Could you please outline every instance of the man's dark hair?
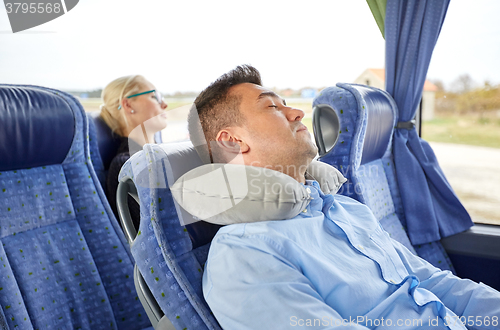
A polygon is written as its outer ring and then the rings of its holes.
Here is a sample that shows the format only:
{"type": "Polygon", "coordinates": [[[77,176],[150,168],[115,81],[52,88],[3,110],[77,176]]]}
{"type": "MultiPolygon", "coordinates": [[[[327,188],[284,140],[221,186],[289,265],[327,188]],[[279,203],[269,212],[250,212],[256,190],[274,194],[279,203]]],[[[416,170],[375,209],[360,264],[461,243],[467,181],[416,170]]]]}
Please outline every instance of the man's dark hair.
{"type": "MultiPolygon", "coordinates": [[[[210,141],[215,141],[217,133],[222,129],[226,127],[243,124],[244,118],[238,109],[241,102],[241,96],[233,93],[229,93],[229,89],[234,86],[243,83],[251,83],[262,86],[261,76],[258,70],[249,65],[242,65],[224,74],[202,91],[197,97],[194,102],[204,136],[210,147],[210,141]]],[[[188,119],[188,126],[191,140],[195,146],[200,144],[203,139],[199,127],[196,116],[191,113],[188,119]]]]}

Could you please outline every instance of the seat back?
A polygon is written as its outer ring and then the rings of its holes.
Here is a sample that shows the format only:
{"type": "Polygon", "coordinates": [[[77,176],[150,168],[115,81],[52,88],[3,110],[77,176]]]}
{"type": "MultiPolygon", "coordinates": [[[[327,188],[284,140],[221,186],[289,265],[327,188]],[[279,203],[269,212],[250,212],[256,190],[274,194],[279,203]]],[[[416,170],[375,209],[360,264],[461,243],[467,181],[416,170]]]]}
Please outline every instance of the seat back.
{"type": "Polygon", "coordinates": [[[132,259],[128,246],[107,202],[90,159],[88,122],[84,110],[76,99],[67,93],[36,86],[0,85],[0,255],[1,269],[0,306],[10,329],[142,329],[150,325],[145,312],[139,302],[134,288],[132,259]]]}
{"type": "Polygon", "coordinates": [[[120,181],[125,182],[129,179],[134,180],[141,208],[141,222],[136,238],[132,237],[131,250],[141,274],[163,313],[177,329],[221,329],[207,306],[202,293],[202,274],[211,241],[220,226],[209,224],[202,221],[197,221],[174,202],[169,186],[186,172],[202,164],[201,160],[190,142],[160,145],[146,145],[144,150],[133,155],[124,165],[120,174],[120,181]]]}
{"type": "Polygon", "coordinates": [[[386,231],[395,239],[404,245],[411,251],[427,260],[437,267],[452,270],[452,266],[439,241],[425,246],[412,246],[406,233],[405,224],[405,219],[397,182],[392,151],[392,135],[397,119],[397,107],[391,96],[385,91],[368,86],[338,83],[337,86],[324,89],[313,101],[313,108],[322,104],[330,105],[336,112],[340,120],[339,138],[337,144],[330,153],[322,157],[321,160],[339,169],[349,181],[344,185],[339,193],[353,198],[367,205],[372,211],[386,231]]]}
{"type": "Polygon", "coordinates": [[[94,111],[87,114],[92,119],[95,130],[96,141],[99,152],[105,171],[109,168],[112,160],[116,154],[121,142],[121,137],[112,131],[108,125],[104,121],[100,115],[100,111],[94,111]]]}
{"type": "MultiPolygon", "coordinates": [[[[104,171],[107,171],[113,159],[116,155],[119,147],[121,143],[121,136],[113,132],[100,115],[100,111],[87,112],[87,116],[92,119],[92,126],[90,131],[96,138],[96,145],[99,155],[102,160],[104,171]]],[[[161,131],[155,133],[154,138],[156,143],[162,143],[162,136],[161,131]]],[[[91,142],[91,148],[92,146],[92,140],[91,142]]]]}
{"type": "MultiPolygon", "coordinates": [[[[106,190],[106,180],[109,167],[113,159],[117,154],[119,148],[123,138],[117,134],[113,132],[100,115],[100,111],[87,112],[89,127],[89,135],[91,159],[94,166],[95,171],[104,190],[106,190]]],[[[162,143],[162,136],[161,131],[155,133],[154,137],[156,143],[162,143]]]]}
{"type": "Polygon", "coordinates": [[[102,188],[105,190],[106,184],[106,172],[99,148],[99,143],[96,124],[94,121],[94,117],[90,113],[86,113],[89,131],[88,133],[89,141],[89,149],[91,161],[102,188]]]}

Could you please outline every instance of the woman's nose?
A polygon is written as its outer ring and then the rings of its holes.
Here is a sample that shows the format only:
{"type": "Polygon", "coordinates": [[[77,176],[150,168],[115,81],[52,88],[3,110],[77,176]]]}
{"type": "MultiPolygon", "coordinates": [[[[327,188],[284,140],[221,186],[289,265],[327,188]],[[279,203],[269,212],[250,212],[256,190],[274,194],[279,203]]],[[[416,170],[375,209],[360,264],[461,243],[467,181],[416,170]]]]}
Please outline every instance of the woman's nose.
{"type": "Polygon", "coordinates": [[[162,109],[166,109],[168,106],[168,105],[163,99],[160,105],[162,109]]]}

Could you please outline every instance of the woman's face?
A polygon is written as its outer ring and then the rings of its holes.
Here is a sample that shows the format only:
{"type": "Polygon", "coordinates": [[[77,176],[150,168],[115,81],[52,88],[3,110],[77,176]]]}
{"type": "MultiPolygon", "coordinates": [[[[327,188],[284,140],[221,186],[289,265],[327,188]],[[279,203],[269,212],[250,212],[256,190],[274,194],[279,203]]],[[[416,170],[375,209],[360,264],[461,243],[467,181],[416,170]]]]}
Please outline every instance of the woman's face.
{"type": "MultiPolygon", "coordinates": [[[[150,134],[149,130],[154,130],[154,133],[163,129],[167,126],[167,120],[166,111],[164,111],[168,106],[163,100],[159,103],[154,92],[144,94],[132,97],[128,99],[130,111],[129,112],[127,118],[132,129],[144,123],[145,128],[150,134]]],[[[138,93],[141,93],[152,90],[156,90],[155,86],[146,80],[141,85],[141,87],[138,93]]]]}

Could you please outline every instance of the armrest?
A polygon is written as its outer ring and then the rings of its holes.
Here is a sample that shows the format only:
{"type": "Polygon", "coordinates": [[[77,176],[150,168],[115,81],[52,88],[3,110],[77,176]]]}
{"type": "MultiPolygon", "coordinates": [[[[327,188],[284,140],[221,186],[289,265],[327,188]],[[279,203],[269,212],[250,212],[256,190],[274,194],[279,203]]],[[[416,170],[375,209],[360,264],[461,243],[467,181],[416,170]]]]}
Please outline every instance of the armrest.
{"type": "Polygon", "coordinates": [[[500,260],[500,249],[497,248],[500,246],[500,226],[490,225],[476,224],[467,231],[445,238],[441,240],[443,246],[448,253],[452,254],[465,255],[500,260]]]}

